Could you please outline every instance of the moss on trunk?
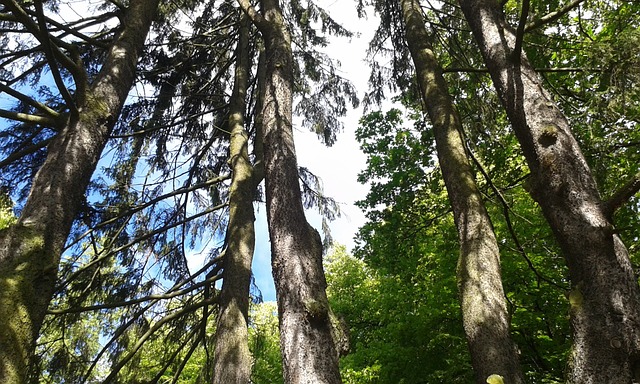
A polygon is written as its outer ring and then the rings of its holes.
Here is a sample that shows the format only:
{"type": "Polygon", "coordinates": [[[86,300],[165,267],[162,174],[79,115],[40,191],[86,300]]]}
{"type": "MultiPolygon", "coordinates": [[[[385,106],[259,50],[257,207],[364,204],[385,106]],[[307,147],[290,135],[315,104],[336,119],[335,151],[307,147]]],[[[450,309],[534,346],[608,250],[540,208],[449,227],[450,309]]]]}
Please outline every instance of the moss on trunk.
{"type": "Polygon", "coordinates": [[[45,246],[44,235],[27,226],[17,224],[0,231],[0,246],[2,250],[2,255],[6,255],[0,264],[0,328],[2,334],[0,338],[0,350],[4,351],[0,356],[0,376],[4,383],[26,383],[28,378],[28,366],[30,362],[31,350],[37,334],[38,326],[44,317],[45,312],[41,308],[43,301],[48,302],[49,290],[43,292],[42,288],[55,279],[56,267],[53,260],[47,254],[45,246]]]}

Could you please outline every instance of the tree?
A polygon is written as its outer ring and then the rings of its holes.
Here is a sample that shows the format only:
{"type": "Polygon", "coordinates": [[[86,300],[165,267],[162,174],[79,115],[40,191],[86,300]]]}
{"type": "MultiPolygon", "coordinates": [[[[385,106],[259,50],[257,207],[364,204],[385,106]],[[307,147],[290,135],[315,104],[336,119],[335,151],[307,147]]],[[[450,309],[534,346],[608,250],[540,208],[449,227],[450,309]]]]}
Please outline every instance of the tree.
{"type": "Polygon", "coordinates": [[[254,360],[251,377],[252,382],[258,384],[276,384],[283,383],[282,359],[280,351],[277,308],[275,303],[271,302],[266,302],[255,306],[251,309],[249,333],[250,337],[250,344],[254,360]]]}
{"type": "MultiPolygon", "coordinates": [[[[67,100],[70,111],[59,131],[48,147],[47,158],[33,180],[28,200],[21,213],[17,223],[2,231],[0,235],[0,328],[7,330],[0,337],[0,381],[22,384],[27,381],[27,373],[33,354],[34,345],[54,288],[59,261],[72,224],[82,204],[84,194],[102,151],[123,105],[135,76],[138,54],[144,43],[158,4],[157,0],[140,0],[132,2],[127,10],[122,30],[110,48],[99,72],[90,84],[77,82],[75,100],[67,100]]],[[[2,3],[24,27],[38,38],[45,47],[51,44],[42,16],[42,3],[36,3],[39,23],[34,22],[22,6],[11,0],[2,3]]],[[[58,84],[65,98],[69,99],[63,84],[58,84]]],[[[50,61],[51,69],[57,65],[50,61]]],[[[73,63],[75,70],[82,71],[73,63]]],[[[56,48],[48,47],[55,53],[56,48]]]]}
{"type": "Polygon", "coordinates": [[[325,291],[326,283],[322,266],[322,246],[320,236],[306,221],[300,191],[292,129],[293,57],[291,49],[291,38],[277,0],[261,0],[261,13],[256,12],[246,0],[239,3],[260,31],[265,45],[265,69],[267,76],[264,90],[262,116],[267,208],[272,257],[272,265],[277,294],[281,349],[283,357],[285,383],[340,383],[337,352],[332,338],[328,303],[325,291]]]}
{"type": "MultiPolygon", "coordinates": [[[[415,246],[415,252],[406,252],[403,258],[390,261],[388,265],[406,264],[406,269],[394,271],[379,265],[374,266],[348,254],[344,247],[336,246],[327,254],[326,261],[329,299],[333,310],[350,326],[351,352],[341,359],[341,371],[344,382],[350,384],[381,383],[431,383],[435,382],[468,383],[474,377],[468,356],[456,293],[455,276],[449,272],[455,269],[456,260],[452,257],[439,257],[439,253],[456,254],[455,226],[450,218],[443,218],[438,228],[434,225],[426,236],[431,236],[431,247],[412,244],[401,251],[408,251],[415,246]],[[429,260],[429,266],[410,267],[411,262],[429,260]]],[[[391,233],[391,228],[377,227],[378,232],[391,233]]],[[[378,252],[383,249],[372,245],[378,252]]]]}
{"type": "MultiPolygon", "coordinates": [[[[569,295],[573,333],[573,348],[570,359],[569,382],[597,382],[630,383],[636,374],[640,344],[638,325],[640,293],[627,250],[616,231],[611,217],[617,207],[602,199],[590,169],[570,128],[569,122],[545,88],[542,80],[531,64],[522,48],[527,22],[529,1],[524,1],[517,31],[509,26],[498,3],[487,1],[472,1],[460,0],[460,4],[478,44],[501,101],[517,136],[531,172],[528,183],[531,194],[541,207],[562,249],[570,274],[572,289],[569,295]]],[[[573,7],[581,2],[572,2],[573,7]]]]}
{"type": "MultiPolygon", "coordinates": [[[[239,28],[235,21],[239,11],[233,2],[184,2],[163,5],[157,30],[142,56],[136,92],[128,101],[110,137],[104,159],[92,180],[86,201],[77,215],[61,266],[54,297],[38,347],[38,367],[42,377],[76,378],[87,381],[103,379],[129,381],[140,360],[160,337],[167,341],[167,349],[156,355],[156,364],[148,365],[151,380],[170,374],[178,379],[194,355],[205,357],[198,380],[210,381],[213,374],[213,328],[207,326],[218,311],[221,294],[213,284],[226,274],[228,286],[234,285],[233,265],[224,266],[226,245],[229,255],[238,237],[224,234],[229,220],[227,204],[231,193],[228,158],[230,134],[229,111],[232,71],[239,28]],[[102,343],[97,350],[85,349],[81,354],[69,347],[76,341],[65,337],[68,326],[80,330],[96,321],[100,323],[102,343]],[[187,265],[188,252],[206,245],[203,268],[187,265]],[[176,27],[186,20],[194,27],[188,31],[176,27]],[[183,332],[184,328],[201,332],[183,332]]],[[[327,144],[335,140],[336,119],[345,109],[340,93],[350,85],[336,75],[332,64],[312,48],[325,40],[307,26],[292,29],[302,37],[295,53],[296,92],[307,103],[315,103],[308,121],[327,144]],[[322,89],[313,84],[329,77],[332,85],[322,89]],[[323,102],[334,97],[336,102],[324,108],[323,102]]],[[[39,157],[42,138],[25,135],[13,126],[1,132],[5,151],[10,156],[2,162],[26,184],[24,148],[30,140],[36,141],[35,152],[39,157]]],[[[317,178],[306,169],[299,168],[304,208],[317,206],[325,217],[335,216],[337,204],[317,190],[317,178]]],[[[260,159],[258,82],[257,75],[250,77],[246,100],[248,146],[252,146],[255,158],[260,159]]],[[[332,23],[320,9],[293,4],[286,17],[293,27],[298,21],[332,23]]],[[[243,300],[260,301],[260,294],[247,281],[246,292],[252,291],[243,300]]],[[[6,172],[2,174],[3,181],[15,195],[19,189],[6,172]]],[[[70,21],[58,35],[63,35],[78,22],[70,21]]],[[[260,42],[250,39],[251,52],[256,52],[260,42]]],[[[93,68],[91,57],[83,57],[86,67],[93,68]]],[[[261,198],[259,187],[250,196],[261,198]]],[[[92,14],[86,19],[102,19],[92,14]]]]}
{"type": "Polygon", "coordinates": [[[255,244],[253,200],[256,188],[261,178],[252,165],[249,158],[248,147],[249,138],[244,126],[245,102],[250,70],[249,53],[249,19],[245,16],[240,19],[239,39],[236,50],[236,62],[234,86],[231,98],[229,116],[230,138],[230,163],[233,175],[229,193],[229,220],[226,235],[226,247],[224,251],[223,271],[224,279],[220,294],[219,311],[216,330],[213,375],[213,383],[247,383],[251,381],[251,356],[249,349],[247,333],[251,274],[251,265],[255,244]]]}
{"type": "Polygon", "coordinates": [[[448,88],[432,48],[425,26],[419,2],[410,0],[400,0],[405,30],[405,36],[416,69],[417,79],[424,107],[430,116],[433,127],[440,165],[449,196],[460,241],[460,258],[458,264],[458,281],[464,326],[468,340],[477,383],[484,383],[492,374],[498,374],[510,383],[523,383],[524,379],[519,365],[517,350],[510,337],[510,319],[505,301],[501,278],[499,249],[490,218],[475,182],[475,177],[465,149],[460,119],[448,93],[448,88]]]}

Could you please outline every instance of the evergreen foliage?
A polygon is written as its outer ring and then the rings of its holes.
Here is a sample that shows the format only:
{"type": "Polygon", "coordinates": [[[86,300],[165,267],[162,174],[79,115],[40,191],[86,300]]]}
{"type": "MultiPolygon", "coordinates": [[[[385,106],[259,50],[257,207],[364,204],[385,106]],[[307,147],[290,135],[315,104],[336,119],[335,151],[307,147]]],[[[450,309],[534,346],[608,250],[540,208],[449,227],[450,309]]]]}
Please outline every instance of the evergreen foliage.
{"type": "MultiPolygon", "coordinates": [[[[215,327],[227,232],[231,180],[229,110],[241,9],[235,1],[181,0],[162,3],[137,65],[136,80],[82,200],[58,268],[54,294],[37,341],[34,380],[45,383],[121,382],[126,383],[211,383],[215,327]],[[188,264],[195,254],[202,257],[201,265],[188,264]]],[[[473,374],[462,323],[456,278],[459,242],[438,161],[433,130],[420,99],[398,1],[353,1],[361,13],[373,12],[380,18],[367,55],[372,77],[363,101],[367,109],[355,134],[368,163],[357,179],[371,188],[367,196],[357,204],[368,216],[352,251],[331,244],[330,221],[340,215],[340,205],[322,192],[321,180],[303,165],[298,168],[303,207],[321,212],[328,298],[334,313],[348,325],[351,342],[349,353],[341,358],[340,369],[344,384],[472,382],[473,374]],[[394,103],[393,108],[379,109],[382,102],[394,103]]],[[[422,2],[424,16],[463,126],[462,136],[500,247],[502,275],[513,337],[527,381],[534,383],[564,383],[573,339],[569,321],[573,288],[560,246],[531,193],[531,172],[457,2],[422,2]]],[[[640,260],[640,172],[640,4],[624,1],[508,1],[501,2],[505,20],[521,33],[522,49],[567,119],[592,172],[617,233],[625,243],[636,275],[640,260]]],[[[78,113],[112,43],[118,36],[130,2],[100,1],[70,16],[64,1],[0,1],[0,118],[0,235],[17,227],[35,176],[49,154],[49,145],[78,113]]],[[[292,35],[294,115],[328,147],[336,142],[342,129],[341,116],[359,105],[358,90],[338,72],[339,63],[329,51],[330,36],[355,37],[316,2],[299,0],[280,3],[286,26],[292,35]]],[[[262,302],[261,292],[252,284],[248,342],[253,358],[252,383],[284,382],[275,304],[262,302]]],[[[261,115],[264,43],[259,28],[250,27],[250,66],[245,116],[249,158],[256,169],[262,167],[261,115]]],[[[263,184],[256,186],[251,204],[264,203],[263,184]]]]}

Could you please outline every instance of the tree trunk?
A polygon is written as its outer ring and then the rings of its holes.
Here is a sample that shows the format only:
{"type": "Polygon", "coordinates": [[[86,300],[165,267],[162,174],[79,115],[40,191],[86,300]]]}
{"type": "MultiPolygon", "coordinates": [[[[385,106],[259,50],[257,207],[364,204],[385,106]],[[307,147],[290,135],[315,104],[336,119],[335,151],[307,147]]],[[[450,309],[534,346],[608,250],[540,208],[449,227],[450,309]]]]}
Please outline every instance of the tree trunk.
{"type": "Polygon", "coordinates": [[[277,0],[261,0],[262,14],[256,13],[245,0],[238,0],[262,33],[265,44],[266,70],[267,76],[262,114],[267,212],[271,244],[272,265],[277,297],[285,384],[297,383],[332,384],[341,382],[338,366],[338,357],[332,337],[328,303],[326,295],[326,282],[322,265],[322,249],[320,235],[306,221],[302,204],[293,136],[292,117],[293,62],[290,37],[277,0]]]}
{"type": "Polygon", "coordinates": [[[640,294],[626,248],[617,234],[598,191],[595,181],[575,139],[571,133],[568,121],[543,87],[541,79],[529,63],[524,52],[516,49],[516,33],[505,21],[498,2],[491,0],[460,0],[461,7],[477,41],[500,98],[521,145],[531,172],[528,188],[532,196],[539,204],[561,247],[568,266],[573,289],[569,295],[573,342],[567,380],[572,383],[631,383],[640,365],[639,309],[640,294]]]}
{"type": "Polygon", "coordinates": [[[60,257],[76,214],[84,199],[84,194],[101,154],[135,77],[138,51],[142,48],[159,0],[133,0],[130,5],[122,31],[109,51],[102,68],[87,95],[86,102],[79,106],[79,117],[75,120],[70,120],[50,144],[46,160],[34,178],[29,196],[18,222],[0,233],[0,337],[0,382],[14,384],[27,383],[29,365],[33,357],[35,342],[54,289],[60,257]]]}
{"type": "Polygon", "coordinates": [[[230,131],[230,163],[233,175],[230,188],[229,207],[229,218],[226,237],[227,241],[223,261],[223,283],[220,296],[215,341],[213,384],[246,384],[250,382],[252,362],[248,344],[248,318],[251,272],[251,266],[255,244],[253,198],[256,186],[256,180],[248,152],[248,135],[244,127],[245,103],[249,72],[248,29],[248,18],[242,13],[240,24],[239,39],[236,51],[236,63],[234,87],[231,98],[229,123],[230,131]]]}
{"type": "Polygon", "coordinates": [[[400,0],[406,32],[406,38],[414,63],[423,101],[433,125],[439,160],[458,232],[461,251],[458,266],[458,281],[464,328],[467,338],[477,383],[486,383],[489,376],[495,374],[502,376],[505,382],[515,384],[524,382],[518,359],[518,352],[509,335],[510,319],[507,310],[501,276],[499,249],[490,219],[478,189],[461,134],[462,128],[458,114],[451,100],[446,82],[431,46],[419,2],[415,0],[400,0]]]}

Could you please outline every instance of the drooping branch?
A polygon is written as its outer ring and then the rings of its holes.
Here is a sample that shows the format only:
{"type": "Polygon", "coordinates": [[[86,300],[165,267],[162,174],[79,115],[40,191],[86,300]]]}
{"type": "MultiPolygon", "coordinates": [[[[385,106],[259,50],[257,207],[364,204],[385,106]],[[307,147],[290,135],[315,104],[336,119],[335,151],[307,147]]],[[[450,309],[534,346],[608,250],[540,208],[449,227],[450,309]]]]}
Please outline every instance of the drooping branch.
{"type": "Polygon", "coordinates": [[[31,145],[18,151],[14,152],[9,155],[4,159],[0,160],[0,169],[17,160],[23,157],[33,153],[47,146],[51,142],[52,138],[50,138],[41,141],[33,145],[31,145]]]}
{"type": "Polygon", "coordinates": [[[55,119],[60,117],[60,113],[52,109],[46,105],[33,99],[30,97],[7,86],[0,82],[0,92],[3,92],[33,107],[55,119]]]}
{"type": "MultiPolygon", "coordinates": [[[[112,336],[109,341],[107,341],[95,357],[90,366],[85,373],[83,383],[87,381],[87,379],[104,354],[110,347],[126,330],[130,326],[141,316],[157,303],[158,303],[159,299],[154,299],[154,300],[138,310],[132,315],[128,321],[117,329],[112,336]]],[[[199,275],[214,265],[219,265],[222,258],[218,257],[210,261],[199,270],[193,274],[191,279],[186,279],[176,284],[166,292],[169,293],[179,290],[194,277],[199,275]]],[[[217,275],[218,269],[214,269],[217,275]]],[[[210,297],[205,294],[205,298],[210,297]]],[[[213,299],[217,299],[217,297],[213,297],[213,299]]],[[[198,329],[194,326],[194,330],[198,329]]],[[[204,306],[208,305],[206,302],[204,306]]]]}
{"type": "Polygon", "coordinates": [[[218,273],[200,282],[181,290],[172,291],[161,294],[154,294],[126,301],[106,304],[100,304],[82,307],[74,307],[63,309],[51,309],[46,312],[49,314],[58,315],[62,314],[77,313],[106,309],[110,309],[133,305],[149,301],[154,301],[154,303],[160,300],[166,300],[189,293],[214,282],[222,278],[222,275],[218,273]]]}
{"type": "MultiPolygon", "coordinates": [[[[191,345],[197,345],[203,340],[203,336],[201,333],[197,333],[198,329],[197,327],[193,327],[189,334],[179,346],[175,349],[159,371],[156,374],[149,382],[152,383],[158,383],[165,373],[169,368],[175,361],[178,356],[184,349],[189,342],[190,341],[195,338],[191,345]]],[[[188,361],[188,358],[184,358],[183,361],[184,362],[188,361]]],[[[206,340],[203,344],[206,346],[206,340]]]]}
{"type": "Polygon", "coordinates": [[[102,228],[119,220],[127,216],[129,216],[153,205],[165,199],[182,194],[189,193],[199,189],[211,186],[229,179],[231,175],[221,175],[223,176],[216,177],[201,183],[195,184],[188,187],[180,188],[159,196],[144,203],[136,206],[114,217],[99,223],[95,226],[84,233],[77,238],[70,244],[66,247],[68,248],[76,244],[81,240],[98,229],[102,228]]]}
{"type": "MultiPolygon", "coordinates": [[[[90,23],[78,27],[74,27],[73,24],[80,24],[77,22],[71,23],[67,25],[64,24],[45,16],[44,19],[47,23],[54,26],[65,33],[57,36],[58,39],[65,35],[72,35],[92,45],[105,49],[109,48],[109,44],[103,41],[98,40],[93,37],[85,35],[78,30],[80,28],[85,28],[95,23],[102,23],[113,17],[118,16],[114,11],[103,15],[90,23]]],[[[39,11],[34,15],[38,18],[39,11]]],[[[29,14],[33,13],[28,10],[27,11],[25,11],[29,14]]]]}
{"type": "Polygon", "coordinates": [[[0,3],[13,13],[15,17],[25,28],[29,32],[41,43],[55,82],[65,100],[72,112],[77,111],[76,104],[63,81],[56,64],[58,62],[71,73],[76,84],[77,93],[86,87],[86,74],[83,67],[79,61],[79,54],[73,53],[74,49],[73,45],[68,43],[49,34],[47,30],[41,0],[34,2],[38,23],[34,22],[24,8],[14,0],[2,0],[0,3]],[[75,56],[74,61],[59,49],[58,45],[62,45],[75,56]]]}
{"type": "Polygon", "coordinates": [[[49,67],[57,87],[75,119],[79,113],[78,108],[74,99],[70,92],[65,85],[58,67],[53,45],[49,37],[44,14],[42,2],[41,0],[34,1],[37,17],[41,37],[37,37],[41,42],[45,49],[45,55],[49,63],[49,67]]]}
{"type": "Polygon", "coordinates": [[[187,223],[198,218],[214,212],[228,206],[228,204],[224,203],[210,208],[179,221],[168,224],[162,227],[144,234],[134,239],[123,245],[105,252],[102,256],[97,257],[82,267],[72,273],[71,276],[64,281],[60,283],[56,289],[59,289],[65,286],[84,270],[103,261],[116,254],[138,243],[168,230],[187,223]]]}
{"type": "Polygon", "coordinates": [[[106,383],[112,382],[120,371],[134,356],[137,353],[148,338],[165,324],[172,320],[196,310],[207,304],[214,304],[218,298],[214,297],[199,301],[193,304],[186,306],[180,310],[167,315],[154,324],[145,334],[140,337],[135,345],[129,353],[120,361],[113,368],[108,376],[103,382],[106,383]]]}
{"type": "Polygon", "coordinates": [[[484,167],[476,157],[467,145],[467,152],[472,160],[495,195],[498,199],[502,207],[503,216],[509,233],[515,245],[518,252],[523,258],[532,272],[536,275],[538,282],[543,281],[562,290],[567,290],[567,287],[564,287],[543,275],[535,266],[527,253],[519,239],[511,219],[511,214],[513,211],[509,205],[501,190],[494,184],[492,179],[484,167]]]}

